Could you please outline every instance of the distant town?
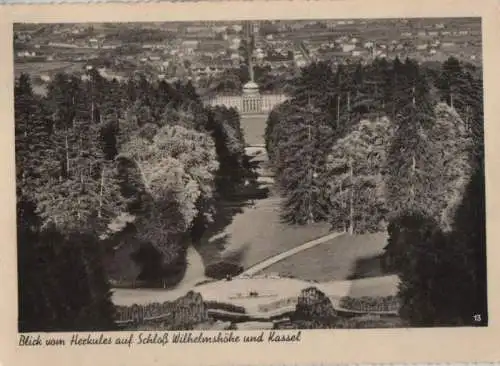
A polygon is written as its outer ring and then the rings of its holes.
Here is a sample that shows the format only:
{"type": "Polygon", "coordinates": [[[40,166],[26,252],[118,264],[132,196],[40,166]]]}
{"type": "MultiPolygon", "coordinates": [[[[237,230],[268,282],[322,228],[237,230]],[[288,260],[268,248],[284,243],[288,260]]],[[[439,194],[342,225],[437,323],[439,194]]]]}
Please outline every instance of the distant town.
{"type": "Polygon", "coordinates": [[[172,82],[176,80],[191,80],[201,95],[209,94],[215,87],[217,94],[230,93],[241,90],[241,85],[249,80],[246,44],[250,38],[253,42],[252,53],[256,80],[263,92],[286,89],[286,82],[304,67],[315,61],[330,61],[333,67],[343,63],[365,63],[377,58],[411,58],[421,62],[442,62],[451,55],[465,62],[481,66],[481,22],[477,19],[457,18],[451,19],[422,19],[279,21],[229,22],[190,22],[95,24],[19,24],[14,26],[14,52],[16,77],[23,71],[32,74],[35,91],[44,93],[44,86],[58,72],[71,72],[85,78],[88,70],[94,67],[106,79],[125,80],[137,73],[145,74],[151,78],[172,82]]]}

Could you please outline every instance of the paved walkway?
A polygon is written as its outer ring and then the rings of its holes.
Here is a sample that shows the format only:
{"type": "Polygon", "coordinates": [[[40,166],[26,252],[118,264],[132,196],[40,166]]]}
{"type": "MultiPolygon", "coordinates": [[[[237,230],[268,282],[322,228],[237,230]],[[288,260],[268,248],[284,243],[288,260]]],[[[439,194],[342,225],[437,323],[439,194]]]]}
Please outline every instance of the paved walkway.
{"type": "Polygon", "coordinates": [[[340,233],[332,233],[317,239],[309,241],[292,249],[286,251],[274,256],[267,259],[250,267],[243,272],[239,277],[244,276],[252,276],[260,272],[274,264],[290,257],[305,250],[312,248],[318,245],[344,234],[345,233],[340,233]]]}

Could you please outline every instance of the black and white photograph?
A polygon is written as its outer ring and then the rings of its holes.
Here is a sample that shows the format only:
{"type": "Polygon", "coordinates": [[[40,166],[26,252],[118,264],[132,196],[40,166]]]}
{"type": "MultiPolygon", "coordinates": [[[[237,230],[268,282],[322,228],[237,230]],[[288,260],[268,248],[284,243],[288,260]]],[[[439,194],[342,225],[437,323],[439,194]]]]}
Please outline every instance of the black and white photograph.
{"type": "Polygon", "coordinates": [[[76,23],[15,23],[13,27],[15,148],[17,216],[18,333],[32,332],[286,330],[328,329],[470,327],[488,327],[483,91],[483,60],[482,21],[480,17],[444,18],[372,18],[76,23]]]}

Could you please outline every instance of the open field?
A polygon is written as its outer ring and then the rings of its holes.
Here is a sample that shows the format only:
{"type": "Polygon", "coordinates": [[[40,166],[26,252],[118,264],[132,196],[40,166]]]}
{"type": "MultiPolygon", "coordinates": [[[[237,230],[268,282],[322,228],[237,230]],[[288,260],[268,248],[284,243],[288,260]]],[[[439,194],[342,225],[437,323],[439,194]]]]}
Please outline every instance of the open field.
{"type": "Polygon", "coordinates": [[[263,270],[263,273],[277,273],[283,275],[289,275],[306,280],[319,281],[344,280],[348,279],[370,277],[378,276],[382,274],[380,266],[380,257],[386,244],[386,233],[378,233],[376,234],[357,235],[351,236],[346,234],[294,255],[263,270]]]}
{"type": "Polygon", "coordinates": [[[64,71],[70,73],[74,71],[78,71],[85,67],[83,63],[74,62],[58,61],[54,61],[52,62],[33,62],[15,63],[15,76],[18,77],[22,73],[27,73],[33,76],[42,74],[47,73],[52,73],[64,71]]]}

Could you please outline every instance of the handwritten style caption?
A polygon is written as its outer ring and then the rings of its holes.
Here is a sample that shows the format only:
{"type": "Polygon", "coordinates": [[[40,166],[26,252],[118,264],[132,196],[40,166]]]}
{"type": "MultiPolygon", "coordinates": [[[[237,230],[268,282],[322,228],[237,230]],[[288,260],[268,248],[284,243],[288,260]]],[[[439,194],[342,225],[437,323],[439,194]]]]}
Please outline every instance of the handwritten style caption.
{"type": "Polygon", "coordinates": [[[44,334],[28,335],[20,335],[18,345],[24,347],[31,347],[52,346],[57,347],[103,345],[118,345],[131,347],[133,345],[156,345],[165,346],[169,344],[209,344],[240,343],[297,343],[301,341],[301,331],[292,332],[286,331],[263,331],[256,335],[238,335],[238,332],[231,331],[223,332],[221,331],[214,334],[207,334],[203,332],[143,332],[127,333],[122,335],[114,336],[106,335],[106,333],[88,334],[74,333],[67,336],[53,336],[44,334]]]}

